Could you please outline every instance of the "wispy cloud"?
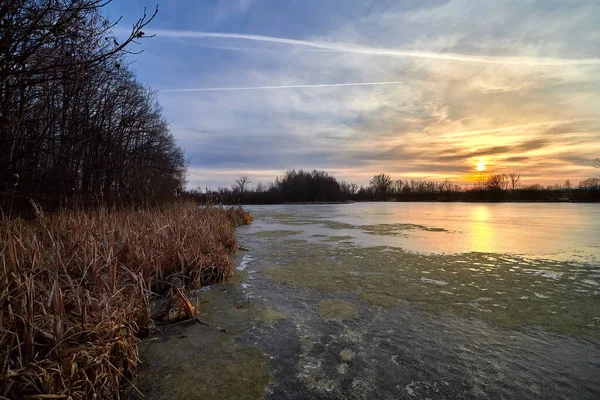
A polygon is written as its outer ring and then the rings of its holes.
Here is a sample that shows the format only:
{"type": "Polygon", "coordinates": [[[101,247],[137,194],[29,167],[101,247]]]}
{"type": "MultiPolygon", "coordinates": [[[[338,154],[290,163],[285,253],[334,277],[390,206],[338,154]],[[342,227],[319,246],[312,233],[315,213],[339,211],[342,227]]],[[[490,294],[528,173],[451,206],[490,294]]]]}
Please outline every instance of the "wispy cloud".
{"type": "Polygon", "coordinates": [[[340,87],[374,86],[385,85],[398,85],[404,83],[401,81],[385,81],[381,82],[364,82],[342,83],[318,84],[287,85],[271,86],[238,87],[224,87],[200,88],[163,89],[158,91],[164,93],[183,92],[196,92],[219,91],[231,91],[254,90],[288,89],[304,89],[340,87]]]}
{"type": "Polygon", "coordinates": [[[216,5],[215,12],[215,17],[218,21],[226,19],[232,16],[243,14],[248,12],[254,4],[256,0],[218,0],[216,5]]]}
{"type": "Polygon", "coordinates": [[[374,173],[386,172],[397,178],[451,179],[457,183],[468,183],[477,162],[484,158],[490,173],[521,173],[523,182],[557,183],[569,178],[575,181],[597,173],[590,163],[600,152],[600,28],[597,23],[600,5],[596,0],[565,2],[506,0],[501,1],[437,0],[432,2],[360,0],[340,13],[347,0],[288,2],[239,1],[221,22],[214,20],[215,10],[227,3],[201,2],[180,18],[164,22],[155,39],[144,42],[145,51],[135,65],[144,81],[164,90],[158,94],[167,119],[191,163],[190,180],[192,185],[229,185],[237,175],[249,175],[254,182],[270,180],[288,168],[324,168],[344,179],[365,184],[374,173]]]}
{"type": "Polygon", "coordinates": [[[424,51],[372,47],[353,44],[318,41],[311,41],[259,35],[248,34],[193,31],[163,30],[153,30],[149,33],[166,38],[189,38],[204,39],[209,38],[234,39],[310,47],[335,51],[380,56],[417,58],[448,61],[453,61],[474,63],[510,65],[543,66],[595,65],[600,65],[600,58],[583,58],[579,59],[565,58],[533,57],[507,56],[476,56],[464,54],[446,53],[439,53],[424,51]]]}

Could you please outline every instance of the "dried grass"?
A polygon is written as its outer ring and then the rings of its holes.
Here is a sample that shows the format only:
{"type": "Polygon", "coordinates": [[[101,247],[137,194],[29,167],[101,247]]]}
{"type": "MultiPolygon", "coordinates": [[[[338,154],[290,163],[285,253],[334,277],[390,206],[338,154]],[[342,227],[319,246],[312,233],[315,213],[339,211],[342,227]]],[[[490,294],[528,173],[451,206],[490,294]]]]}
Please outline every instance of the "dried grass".
{"type": "Polygon", "coordinates": [[[139,362],[137,344],[139,335],[152,325],[149,302],[151,293],[171,293],[173,306],[191,318],[196,312],[181,288],[206,285],[227,279],[233,271],[229,254],[237,247],[233,227],[251,221],[250,215],[241,209],[201,208],[192,203],[182,203],[160,209],[137,211],[130,210],[111,212],[100,210],[89,212],[63,212],[46,216],[42,215],[33,221],[3,219],[0,230],[0,396],[7,398],[119,398],[119,387],[130,378],[139,362]]]}

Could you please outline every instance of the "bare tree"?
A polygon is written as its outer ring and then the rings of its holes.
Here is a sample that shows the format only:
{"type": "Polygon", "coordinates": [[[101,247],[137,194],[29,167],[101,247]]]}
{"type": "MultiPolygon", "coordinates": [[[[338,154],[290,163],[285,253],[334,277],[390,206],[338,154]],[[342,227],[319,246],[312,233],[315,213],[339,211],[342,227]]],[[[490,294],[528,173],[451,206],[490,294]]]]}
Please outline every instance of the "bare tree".
{"type": "Polygon", "coordinates": [[[400,194],[402,190],[403,186],[403,181],[399,179],[394,182],[394,190],[396,194],[400,194]]]}
{"type": "Polygon", "coordinates": [[[499,174],[495,174],[497,175],[492,175],[488,177],[486,184],[487,188],[490,190],[502,190],[504,177],[499,174]]]}
{"type": "Polygon", "coordinates": [[[520,179],[520,175],[515,173],[512,173],[508,175],[510,182],[512,190],[514,190],[516,187],[520,179]]]}
{"type": "Polygon", "coordinates": [[[484,172],[480,172],[478,176],[476,178],[473,186],[479,190],[484,190],[486,187],[487,181],[489,177],[488,175],[483,173],[484,172]]]}
{"type": "Polygon", "coordinates": [[[234,191],[238,190],[240,194],[243,194],[248,187],[251,182],[248,177],[244,175],[235,180],[233,187],[234,191]]]}
{"type": "Polygon", "coordinates": [[[506,174],[502,174],[502,179],[501,186],[502,190],[508,190],[511,185],[510,177],[506,174]]]}
{"type": "Polygon", "coordinates": [[[48,208],[94,200],[125,202],[172,197],[172,193],[183,184],[186,164],[182,151],[169,131],[154,93],[138,82],[125,64],[124,56],[131,53],[129,45],[146,36],[142,30],[154,17],[144,14],[134,25],[130,34],[123,40],[117,41],[111,30],[116,25],[105,18],[103,9],[110,0],[9,0],[0,2],[0,144],[0,193],[11,189],[6,184],[15,173],[21,177],[18,193],[19,199],[35,198],[48,208]]]}
{"type": "Polygon", "coordinates": [[[443,192],[447,192],[448,193],[452,191],[455,185],[449,180],[447,179],[443,180],[445,181],[439,183],[438,186],[438,190],[443,193],[443,192]]]}
{"type": "Polygon", "coordinates": [[[600,177],[591,177],[593,178],[588,178],[584,180],[579,183],[579,188],[582,189],[596,189],[594,190],[600,189],[600,177]]]}
{"type": "Polygon", "coordinates": [[[382,173],[374,176],[370,181],[370,185],[378,197],[382,198],[387,194],[392,186],[392,180],[390,176],[382,173]]]}

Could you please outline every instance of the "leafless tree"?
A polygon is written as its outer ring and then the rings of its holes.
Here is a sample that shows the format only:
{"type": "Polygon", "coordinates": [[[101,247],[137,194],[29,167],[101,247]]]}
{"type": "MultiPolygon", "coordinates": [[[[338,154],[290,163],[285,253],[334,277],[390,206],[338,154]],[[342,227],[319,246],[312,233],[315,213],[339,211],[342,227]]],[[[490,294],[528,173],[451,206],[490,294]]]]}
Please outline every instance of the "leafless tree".
{"type": "Polygon", "coordinates": [[[248,177],[249,176],[242,176],[235,180],[233,187],[234,191],[239,191],[240,194],[244,194],[244,193],[248,187],[251,182],[248,177]]]}
{"type": "Polygon", "coordinates": [[[450,180],[446,179],[445,180],[439,183],[438,187],[440,192],[445,192],[447,193],[452,191],[455,185],[450,181],[450,180]]]}
{"type": "Polygon", "coordinates": [[[170,132],[154,93],[139,83],[125,65],[124,56],[132,53],[129,46],[146,36],[142,30],[155,16],[144,14],[133,26],[130,34],[120,42],[111,32],[115,24],[105,19],[103,7],[111,0],[4,0],[0,5],[0,143],[0,192],[7,193],[9,177],[18,174],[21,178],[17,195],[22,199],[34,198],[47,206],[69,205],[94,199],[125,202],[171,197],[175,189],[183,184],[186,164],[183,154],[170,132]]]}
{"type": "Polygon", "coordinates": [[[582,189],[600,189],[600,177],[591,177],[593,178],[588,178],[584,180],[579,183],[579,188],[582,189]]]}
{"type": "Polygon", "coordinates": [[[475,188],[479,190],[484,190],[486,187],[487,182],[489,177],[487,176],[489,175],[482,173],[484,172],[480,172],[478,176],[476,178],[474,184],[475,188]]]}
{"type": "Polygon", "coordinates": [[[497,175],[492,175],[488,177],[486,184],[487,188],[491,190],[501,190],[502,188],[502,183],[503,179],[502,175],[496,174],[497,175]]]}
{"type": "Polygon", "coordinates": [[[374,191],[377,195],[382,196],[386,195],[390,189],[392,185],[392,180],[390,176],[382,173],[374,176],[369,182],[374,191]]]}
{"type": "Polygon", "coordinates": [[[505,174],[500,175],[502,176],[501,186],[502,190],[508,190],[511,186],[511,184],[509,175],[505,174]]]}
{"type": "Polygon", "coordinates": [[[516,187],[520,179],[520,175],[515,173],[511,173],[508,175],[510,182],[510,184],[513,191],[516,187]]]}
{"type": "Polygon", "coordinates": [[[394,192],[397,194],[401,193],[403,187],[403,183],[404,184],[402,180],[399,179],[394,182],[394,192]]]}

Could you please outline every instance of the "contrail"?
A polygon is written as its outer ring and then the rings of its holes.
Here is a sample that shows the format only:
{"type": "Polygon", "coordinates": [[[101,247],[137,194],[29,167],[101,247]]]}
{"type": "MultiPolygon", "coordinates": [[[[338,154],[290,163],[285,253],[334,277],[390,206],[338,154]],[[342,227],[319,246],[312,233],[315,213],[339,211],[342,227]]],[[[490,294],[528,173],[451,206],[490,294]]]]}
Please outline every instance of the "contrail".
{"type": "Polygon", "coordinates": [[[337,87],[360,86],[390,85],[397,85],[405,82],[400,81],[386,81],[382,82],[369,82],[347,83],[316,84],[291,85],[269,86],[241,87],[222,87],[200,88],[165,89],[158,91],[163,93],[182,92],[193,92],[216,91],[228,91],[251,90],[260,90],[283,89],[312,88],[337,87]]]}
{"type": "Polygon", "coordinates": [[[600,58],[571,59],[565,58],[526,57],[514,56],[479,56],[451,53],[441,53],[413,50],[406,50],[374,47],[351,44],[321,41],[310,41],[268,36],[247,34],[194,31],[162,30],[153,30],[150,34],[155,34],[160,37],[175,38],[217,38],[234,39],[300,46],[343,52],[382,56],[415,58],[476,63],[533,66],[558,66],[581,65],[600,65],[600,58]]]}
{"type": "MultiPolygon", "coordinates": [[[[267,47],[244,47],[226,46],[204,45],[196,45],[200,47],[221,50],[225,50],[245,52],[272,52],[274,49],[267,47]]],[[[303,49],[302,52],[309,52],[330,53],[334,53],[337,51],[325,49],[303,49]]]]}

